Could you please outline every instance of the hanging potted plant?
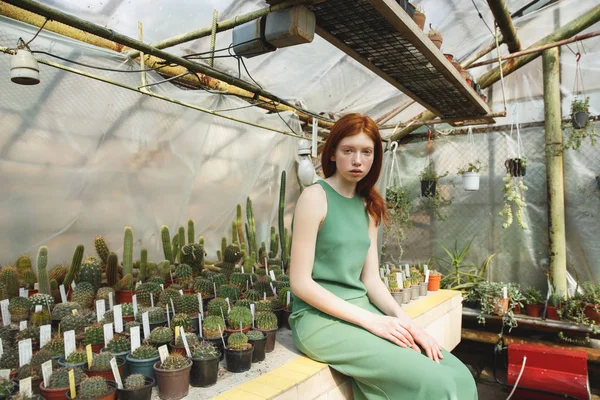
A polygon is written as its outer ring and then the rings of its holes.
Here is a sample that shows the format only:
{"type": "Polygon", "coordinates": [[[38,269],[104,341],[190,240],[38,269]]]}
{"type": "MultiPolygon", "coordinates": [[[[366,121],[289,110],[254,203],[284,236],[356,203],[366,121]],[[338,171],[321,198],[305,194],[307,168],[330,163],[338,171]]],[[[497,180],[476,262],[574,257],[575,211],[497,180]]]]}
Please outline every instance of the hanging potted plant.
{"type": "Polygon", "coordinates": [[[426,18],[422,4],[418,4],[420,5],[417,5],[413,17],[414,22],[416,23],[419,28],[423,31],[424,29],[426,18]]]}
{"type": "Polygon", "coordinates": [[[178,353],[168,355],[163,363],[159,361],[155,363],[154,368],[159,391],[159,397],[163,400],[177,400],[187,396],[189,391],[190,373],[192,365],[192,361],[178,353]]]}
{"type": "Polygon", "coordinates": [[[443,42],[443,37],[440,32],[432,28],[431,23],[430,25],[430,29],[428,32],[428,37],[434,44],[440,50],[443,42]]]}
{"type": "Polygon", "coordinates": [[[207,341],[201,341],[195,347],[192,353],[192,366],[190,376],[190,385],[196,387],[208,387],[213,385],[217,382],[220,353],[212,343],[207,341]]]}
{"type": "Polygon", "coordinates": [[[528,188],[524,183],[522,178],[515,178],[509,173],[503,178],[504,186],[502,190],[504,194],[504,205],[502,210],[500,211],[499,216],[505,216],[505,221],[502,225],[505,229],[512,225],[513,220],[512,207],[513,202],[517,209],[516,216],[518,222],[522,229],[529,229],[524,218],[524,213],[526,206],[526,201],[524,195],[528,188]]]}
{"type": "Polygon", "coordinates": [[[248,343],[248,338],[244,333],[236,332],[229,336],[228,341],[228,345],[225,356],[226,363],[226,367],[228,371],[236,373],[248,371],[251,367],[253,347],[252,344],[248,343]]]}
{"type": "Polygon", "coordinates": [[[159,359],[159,354],[156,347],[147,344],[143,344],[137,348],[130,354],[126,355],[126,360],[128,364],[130,373],[133,374],[140,374],[155,379],[153,366],[159,359]]]}
{"type": "Polygon", "coordinates": [[[437,181],[440,177],[436,174],[433,162],[429,161],[425,168],[421,171],[420,175],[421,189],[421,196],[426,197],[432,197],[436,195],[436,189],[437,181]]]}
{"type": "Polygon", "coordinates": [[[457,173],[462,175],[463,181],[463,186],[466,191],[478,191],[479,189],[480,177],[479,173],[481,169],[481,160],[476,160],[474,164],[470,162],[465,166],[458,169],[457,173]]]}
{"type": "Polygon", "coordinates": [[[586,128],[589,122],[589,97],[585,97],[583,100],[576,98],[573,99],[571,106],[571,116],[573,127],[578,130],[586,128]]]}
{"type": "Polygon", "coordinates": [[[586,97],[585,100],[573,99],[571,106],[571,126],[566,125],[566,132],[568,136],[567,142],[565,144],[565,149],[570,149],[577,150],[585,139],[589,137],[591,146],[595,146],[598,136],[595,129],[595,125],[589,123],[589,97],[586,97]]]}
{"type": "Polygon", "coordinates": [[[525,308],[527,315],[534,317],[540,317],[544,306],[544,298],[539,290],[534,287],[529,286],[525,292],[525,308]]]}

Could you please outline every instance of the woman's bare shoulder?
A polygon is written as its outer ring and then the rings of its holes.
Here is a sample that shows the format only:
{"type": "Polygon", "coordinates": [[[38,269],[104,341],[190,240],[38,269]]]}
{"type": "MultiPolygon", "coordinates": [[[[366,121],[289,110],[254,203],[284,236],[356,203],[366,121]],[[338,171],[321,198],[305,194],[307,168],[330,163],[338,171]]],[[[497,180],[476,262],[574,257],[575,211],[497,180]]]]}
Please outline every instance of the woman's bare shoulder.
{"type": "Polygon", "coordinates": [[[300,196],[296,205],[296,212],[300,211],[304,214],[309,213],[318,215],[326,213],[327,199],[325,191],[320,184],[314,184],[304,189],[300,196]]]}

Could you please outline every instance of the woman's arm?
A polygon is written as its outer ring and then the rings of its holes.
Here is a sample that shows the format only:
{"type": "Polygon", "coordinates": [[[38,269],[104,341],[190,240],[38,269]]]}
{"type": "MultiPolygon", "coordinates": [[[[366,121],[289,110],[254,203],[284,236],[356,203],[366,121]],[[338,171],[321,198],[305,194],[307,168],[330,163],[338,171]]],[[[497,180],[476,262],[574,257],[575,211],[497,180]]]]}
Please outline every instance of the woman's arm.
{"type": "Polygon", "coordinates": [[[326,195],[320,185],[313,185],[303,191],[296,205],[294,217],[294,228],[290,267],[290,279],[291,289],[294,295],[320,311],[353,324],[360,326],[381,337],[391,341],[402,347],[409,347],[413,344],[406,338],[409,334],[400,324],[399,319],[378,315],[343,300],[321,286],[312,279],[317,234],[321,223],[325,218],[327,211],[327,202],[326,195]]]}

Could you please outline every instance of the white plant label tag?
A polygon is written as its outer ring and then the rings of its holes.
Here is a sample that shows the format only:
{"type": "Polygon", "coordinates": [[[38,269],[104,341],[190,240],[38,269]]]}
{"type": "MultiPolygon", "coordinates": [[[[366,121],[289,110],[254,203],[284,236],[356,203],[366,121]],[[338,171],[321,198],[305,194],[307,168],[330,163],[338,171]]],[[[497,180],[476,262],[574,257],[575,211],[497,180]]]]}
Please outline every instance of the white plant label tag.
{"type": "Polygon", "coordinates": [[[118,370],[117,362],[115,357],[113,357],[110,361],[111,368],[116,382],[119,389],[123,389],[123,386],[121,378],[119,368],[118,370]]]}
{"type": "Polygon", "coordinates": [[[154,302],[153,293],[150,293],[150,295],[151,307],[154,308],[154,302]]]}
{"type": "Polygon", "coordinates": [[[405,269],[406,277],[410,277],[410,272],[409,265],[407,264],[405,264],[405,269]]]}
{"type": "Polygon", "coordinates": [[[131,341],[131,352],[136,351],[134,350],[141,346],[140,329],[139,325],[134,327],[131,327],[130,331],[131,341]]]}
{"type": "Polygon", "coordinates": [[[383,268],[381,268],[379,269],[380,275],[380,276],[383,280],[385,273],[385,272],[383,268]]]}
{"type": "Polygon", "coordinates": [[[291,301],[291,293],[289,290],[286,294],[286,306],[290,306],[289,305],[291,301]]]}
{"type": "Polygon", "coordinates": [[[217,293],[216,284],[214,281],[213,284],[214,294],[215,298],[217,297],[217,293]]]}
{"type": "Polygon", "coordinates": [[[3,343],[1,337],[0,339],[0,358],[2,357],[3,353],[3,343]]]}
{"type": "Polygon", "coordinates": [[[107,323],[109,324],[104,324],[103,328],[104,332],[104,339],[105,347],[107,347],[109,342],[112,340],[113,336],[113,324],[111,323],[107,323]]]}
{"type": "Polygon", "coordinates": [[[9,311],[8,312],[9,299],[0,301],[0,311],[2,315],[3,325],[3,326],[7,326],[11,324],[11,315],[9,311]]]}
{"type": "Polygon", "coordinates": [[[199,304],[199,308],[200,312],[199,315],[199,319],[202,319],[203,317],[203,304],[202,297],[201,293],[198,293],[197,296],[199,304]]]}
{"type": "Polygon", "coordinates": [[[35,312],[39,312],[42,311],[42,305],[36,305],[35,308],[35,312]]]}
{"type": "Polygon", "coordinates": [[[270,270],[269,273],[269,275],[271,279],[271,281],[276,281],[275,275],[273,270],[270,270]]]}
{"type": "Polygon", "coordinates": [[[428,270],[429,272],[428,266],[429,265],[425,264],[423,265],[424,271],[424,273],[427,274],[428,270]]]}
{"type": "Polygon", "coordinates": [[[263,292],[263,299],[265,302],[267,298],[266,293],[267,292],[263,292]]]}
{"type": "Polygon", "coordinates": [[[250,304],[250,309],[252,317],[252,327],[254,328],[255,311],[255,304],[253,303],[250,304]]]}
{"type": "Polygon", "coordinates": [[[28,298],[28,289],[24,288],[19,288],[19,296],[21,297],[28,298]]]}
{"type": "Polygon", "coordinates": [[[199,327],[198,332],[199,330],[199,337],[202,338],[203,338],[203,334],[202,321],[201,314],[199,314],[198,323],[199,327]]]}
{"type": "Polygon", "coordinates": [[[7,381],[10,380],[10,374],[11,370],[9,369],[0,369],[0,378],[7,380],[7,381]]]}
{"type": "Polygon", "coordinates": [[[191,354],[190,350],[185,333],[183,326],[179,326],[180,334],[181,337],[186,351],[187,357],[191,358],[191,354]]]}
{"type": "Polygon", "coordinates": [[[137,299],[137,295],[133,295],[132,298],[132,302],[133,308],[134,318],[137,317],[138,310],[137,299]]]}
{"type": "Polygon", "coordinates": [[[122,309],[122,305],[116,305],[118,306],[114,306],[113,310],[114,316],[114,320],[115,332],[119,333],[123,332],[123,326],[122,309]]]}
{"type": "Polygon", "coordinates": [[[425,282],[428,283],[429,279],[429,271],[428,269],[425,273],[425,282]]]}
{"type": "Polygon", "coordinates": [[[150,330],[149,321],[148,312],[144,312],[143,314],[142,312],[142,322],[144,334],[144,338],[147,339],[150,337],[150,330]]]}
{"type": "Polygon", "coordinates": [[[60,291],[61,301],[63,303],[67,302],[67,298],[64,285],[62,283],[59,288],[60,291]]]}
{"type": "Polygon", "coordinates": [[[231,310],[230,303],[230,302],[229,298],[226,298],[225,300],[227,304],[228,308],[228,312],[227,313],[229,314],[231,310]]]}
{"type": "Polygon", "coordinates": [[[72,330],[64,332],[64,343],[65,355],[65,359],[72,353],[75,351],[76,347],[75,336],[75,330],[72,330]]]}
{"type": "MultiPolygon", "coordinates": [[[[175,312],[175,308],[174,305],[173,300],[174,299],[170,298],[171,310],[174,312],[172,313],[174,316],[175,312]]],[[[171,319],[169,317],[168,308],[167,311],[167,319],[171,319]]],[[[172,318],[172,315],[171,316],[172,318]]]]}
{"type": "Polygon", "coordinates": [[[227,346],[224,339],[223,334],[222,328],[221,327],[219,323],[218,326],[218,327],[221,338],[223,344],[223,348],[226,349],[227,347],[227,346]]]}
{"type": "Polygon", "coordinates": [[[29,337],[29,339],[19,341],[18,343],[19,357],[19,366],[21,367],[24,365],[29,363],[31,359],[32,355],[32,341],[29,337]]]}
{"type": "Polygon", "coordinates": [[[105,300],[103,299],[101,299],[96,301],[96,306],[97,322],[99,322],[104,318],[105,310],[105,300]]]}
{"type": "Polygon", "coordinates": [[[276,296],[276,293],[277,295],[276,290],[273,285],[271,281],[270,284],[269,282],[272,291],[276,296]]]}
{"type": "Polygon", "coordinates": [[[31,397],[32,395],[32,377],[27,377],[27,378],[19,380],[19,393],[20,393],[27,397],[31,397]]]}
{"type": "Polygon", "coordinates": [[[169,354],[168,350],[167,345],[163,345],[158,348],[161,363],[165,361],[169,354]]]}
{"type": "Polygon", "coordinates": [[[164,291],[164,284],[160,284],[161,290],[164,291]]]}
{"type": "Polygon", "coordinates": [[[390,271],[389,263],[386,263],[385,266],[387,275],[388,273],[389,275],[390,271]]]}
{"type": "Polygon", "coordinates": [[[113,293],[111,292],[109,292],[109,309],[112,310],[114,306],[113,293]]]}
{"type": "Polygon", "coordinates": [[[44,347],[47,343],[51,341],[51,326],[52,325],[48,324],[40,327],[40,347],[44,347]]]}
{"type": "Polygon", "coordinates": [[[405,273],[403,270],[402,272],[402,279],[405,280],[407,280],[405,279],[407,278],[405,273]]]}
{"type": "Polygon", "coordinates": [[[49,383],[50,376],[52,375],[52,360],[49,360],[41,364],[44,384],[45,387],[48,387],[49,383]]]}
{"type": "Polygon", "coordinates": [[[503,288],[503,298],[506,299],[507,297],[507,288],[505,285],[503,288]]]}
{"type": "Polygon", "coordinates": [[[19,326],[19,330],[22,331],[25,329],[27,329],[27,322],[26,320],[24,321],[20,321],[19,326]]]}
{"type": "Polygon", "coordinates": [[[389,288],[389,281],[387,277],[384,277],[384,283],[387,288],[389,288]]]}
{"type": "Polygon", "coordinates": [[[180,289],[179,292],[180,296],[184,296],[182,295],[184,294],[182,289],[180,289]]]}
{"type": "Polygon", "coordinates": [[[73,282],[72,280],[71,285],[72,290],[75,290],[76,288],[76,284],[74,280],[73,282]]]}

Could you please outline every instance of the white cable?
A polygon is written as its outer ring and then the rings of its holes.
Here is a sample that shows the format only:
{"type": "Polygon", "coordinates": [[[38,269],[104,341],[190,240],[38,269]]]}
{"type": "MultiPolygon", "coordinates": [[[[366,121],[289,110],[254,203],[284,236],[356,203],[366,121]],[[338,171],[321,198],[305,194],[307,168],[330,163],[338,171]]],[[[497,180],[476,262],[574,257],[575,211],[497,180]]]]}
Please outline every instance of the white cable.
{"type": "Polygon", "coordinates": [[[523,358],[523,363],[519,374],[512,390],[506,400],[510,400],[513,395],[522,376],[526,363],[527,358],[525,355],[523,358]]]}

